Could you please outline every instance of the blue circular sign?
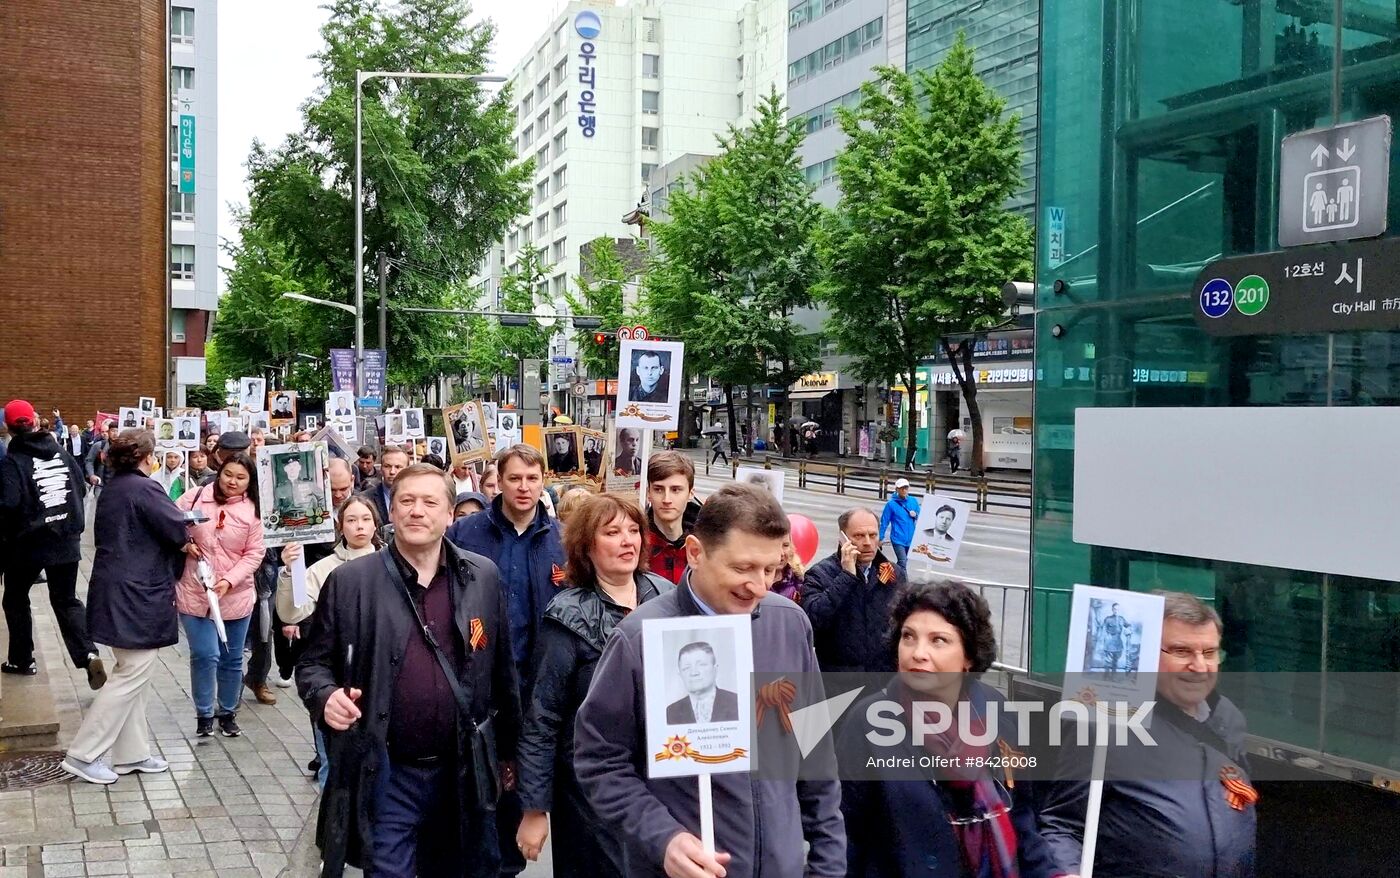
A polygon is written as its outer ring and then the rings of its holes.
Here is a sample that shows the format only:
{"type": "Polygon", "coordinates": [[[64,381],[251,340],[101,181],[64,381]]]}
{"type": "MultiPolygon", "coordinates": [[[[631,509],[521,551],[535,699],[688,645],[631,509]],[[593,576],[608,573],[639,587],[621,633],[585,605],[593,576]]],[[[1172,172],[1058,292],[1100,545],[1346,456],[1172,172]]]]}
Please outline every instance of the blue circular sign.
{"type": "Polygon", "coordinates": [[[590,40],[595,39],[601,32],[601,20],[597,13],[590,10],[583,10],[576,15],[574,24],[576,32],[585,39],[590,40]]]}
{"type": "Polygon", "coordinates": [[[1221,278],[1216,278],[1207,282],[1202,289],[1200,296],[1200,308],[1205,315],[1212,318],[1220,318],[1229,312],[1234,302],[1234,293],[1232,285],[1226,280],[1221,278]]]}

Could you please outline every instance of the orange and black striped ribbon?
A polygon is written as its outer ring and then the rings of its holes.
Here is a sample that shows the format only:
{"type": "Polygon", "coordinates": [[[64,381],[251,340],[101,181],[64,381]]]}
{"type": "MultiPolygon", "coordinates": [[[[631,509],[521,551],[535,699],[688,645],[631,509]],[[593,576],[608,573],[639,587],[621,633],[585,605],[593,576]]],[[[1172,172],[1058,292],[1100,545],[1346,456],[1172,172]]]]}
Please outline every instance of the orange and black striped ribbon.
{"type": "Polygon", "coordinates": [[[888,562],[883,562],[880,567],[877,576],[880,582],[887,585],[893,583],[897,577],[893,566],[888,562]]]}
{"type": "Polygon", "coordinates": [[[766,714],[770,709],[774,711],[782,728],[786,733],[791,734],[793,730],[790,714],[790,708],[796,694],[795,685],[784,677],[760,687],[757,702],[757,712],[756,727],[761,728],[766,714]]]}
{"type": "Polygon", "coordinates": [[[473,651],[478,651],[485,648],[488,641],[483,622],[480,618],[472,618],[470,621],[470,646],[473,651]]]}
{"type": "Polygon", "coordinates": [[[1240,811],[1245,810],[1246,806],[1255,804],[1259,799],[1259,794],[1256,789],[1245,780],[1238,768],[1232,765],[1226,765],[1221,768],[1220,778],[1225,791],[1226,802],[1235,810],[1240,811]]]}

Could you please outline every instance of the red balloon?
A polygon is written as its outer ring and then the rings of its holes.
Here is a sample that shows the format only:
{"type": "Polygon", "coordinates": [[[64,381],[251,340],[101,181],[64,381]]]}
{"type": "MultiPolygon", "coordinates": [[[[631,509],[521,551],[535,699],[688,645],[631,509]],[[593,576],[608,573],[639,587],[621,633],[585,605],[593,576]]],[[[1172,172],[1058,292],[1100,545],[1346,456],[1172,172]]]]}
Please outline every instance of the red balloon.
{"type": "Polygon", "coordinates": [[[810,564],[818,550],[819,535],[816,526],[809,517],[799,514],[788,514],[791,532],[790,538],[798,556],[804,566],[810,564]]]}

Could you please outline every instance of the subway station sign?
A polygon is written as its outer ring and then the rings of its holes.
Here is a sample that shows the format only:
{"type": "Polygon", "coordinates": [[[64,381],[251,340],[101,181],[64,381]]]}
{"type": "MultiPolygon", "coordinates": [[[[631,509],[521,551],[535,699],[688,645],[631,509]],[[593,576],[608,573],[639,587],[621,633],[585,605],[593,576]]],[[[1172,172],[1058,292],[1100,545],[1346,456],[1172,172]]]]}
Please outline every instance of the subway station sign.
{"type": "Polygon", "coordinates": [[[1221,259],[1206,266],[1196,279],[1194,309],[1197,323],[1210,336],[1234,336],[1321,333],[1400,329],[1400,290],[1392,280],[1400,274],[1400,237],[1293,248],[1283,251],[1221,259]]]}

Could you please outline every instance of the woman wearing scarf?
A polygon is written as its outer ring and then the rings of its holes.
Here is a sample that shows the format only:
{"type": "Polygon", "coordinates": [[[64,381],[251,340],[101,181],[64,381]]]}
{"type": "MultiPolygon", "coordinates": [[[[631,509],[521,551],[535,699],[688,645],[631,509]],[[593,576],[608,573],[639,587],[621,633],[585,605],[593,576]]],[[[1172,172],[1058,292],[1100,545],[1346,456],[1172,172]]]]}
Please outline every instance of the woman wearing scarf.
{"type": "MultiPolygon", "coordinates": [[[[998,739],[981,746],[960,741],[959,728],[965,724],[973,741],[984,736],[988,703],[1001,701],[1001,695],[974,677],[990,668],[997,651],[987,601],[959,582],[908,586],[891,607],[890,647],[899,673],[883,691],[862,701],[849,715],[864,718],[874,701],[898,704],[903,733],[896,744],[881,747],[867,738],[873,727],[864,722],[848,722],[842,732],[843,776],[861,778],[844,782],[842,807],[848,834],[848,876],[858,878],[920,875],[932,878],[1056,878],[1065,874],[1053,865],[1048,848],[1038,834],[1024,785],[1017,790],[1015,771],[968,767],[977,757],[1006,756],[1017,739],[1013,713],[998,712],[998,739]],[[916,741],[911,732],[913,704],[924,704],[930,726],[938,710],[927,707],[935,702],[948,708],[953,719],[947,732],[916,741]],[[882,768],[868,759],[901,759],[894,764],[931,766],[918,768],[882,768]]],[[[890,728],[882,726],[874,730],[877,740],[889,737],[890,728]]]]}

